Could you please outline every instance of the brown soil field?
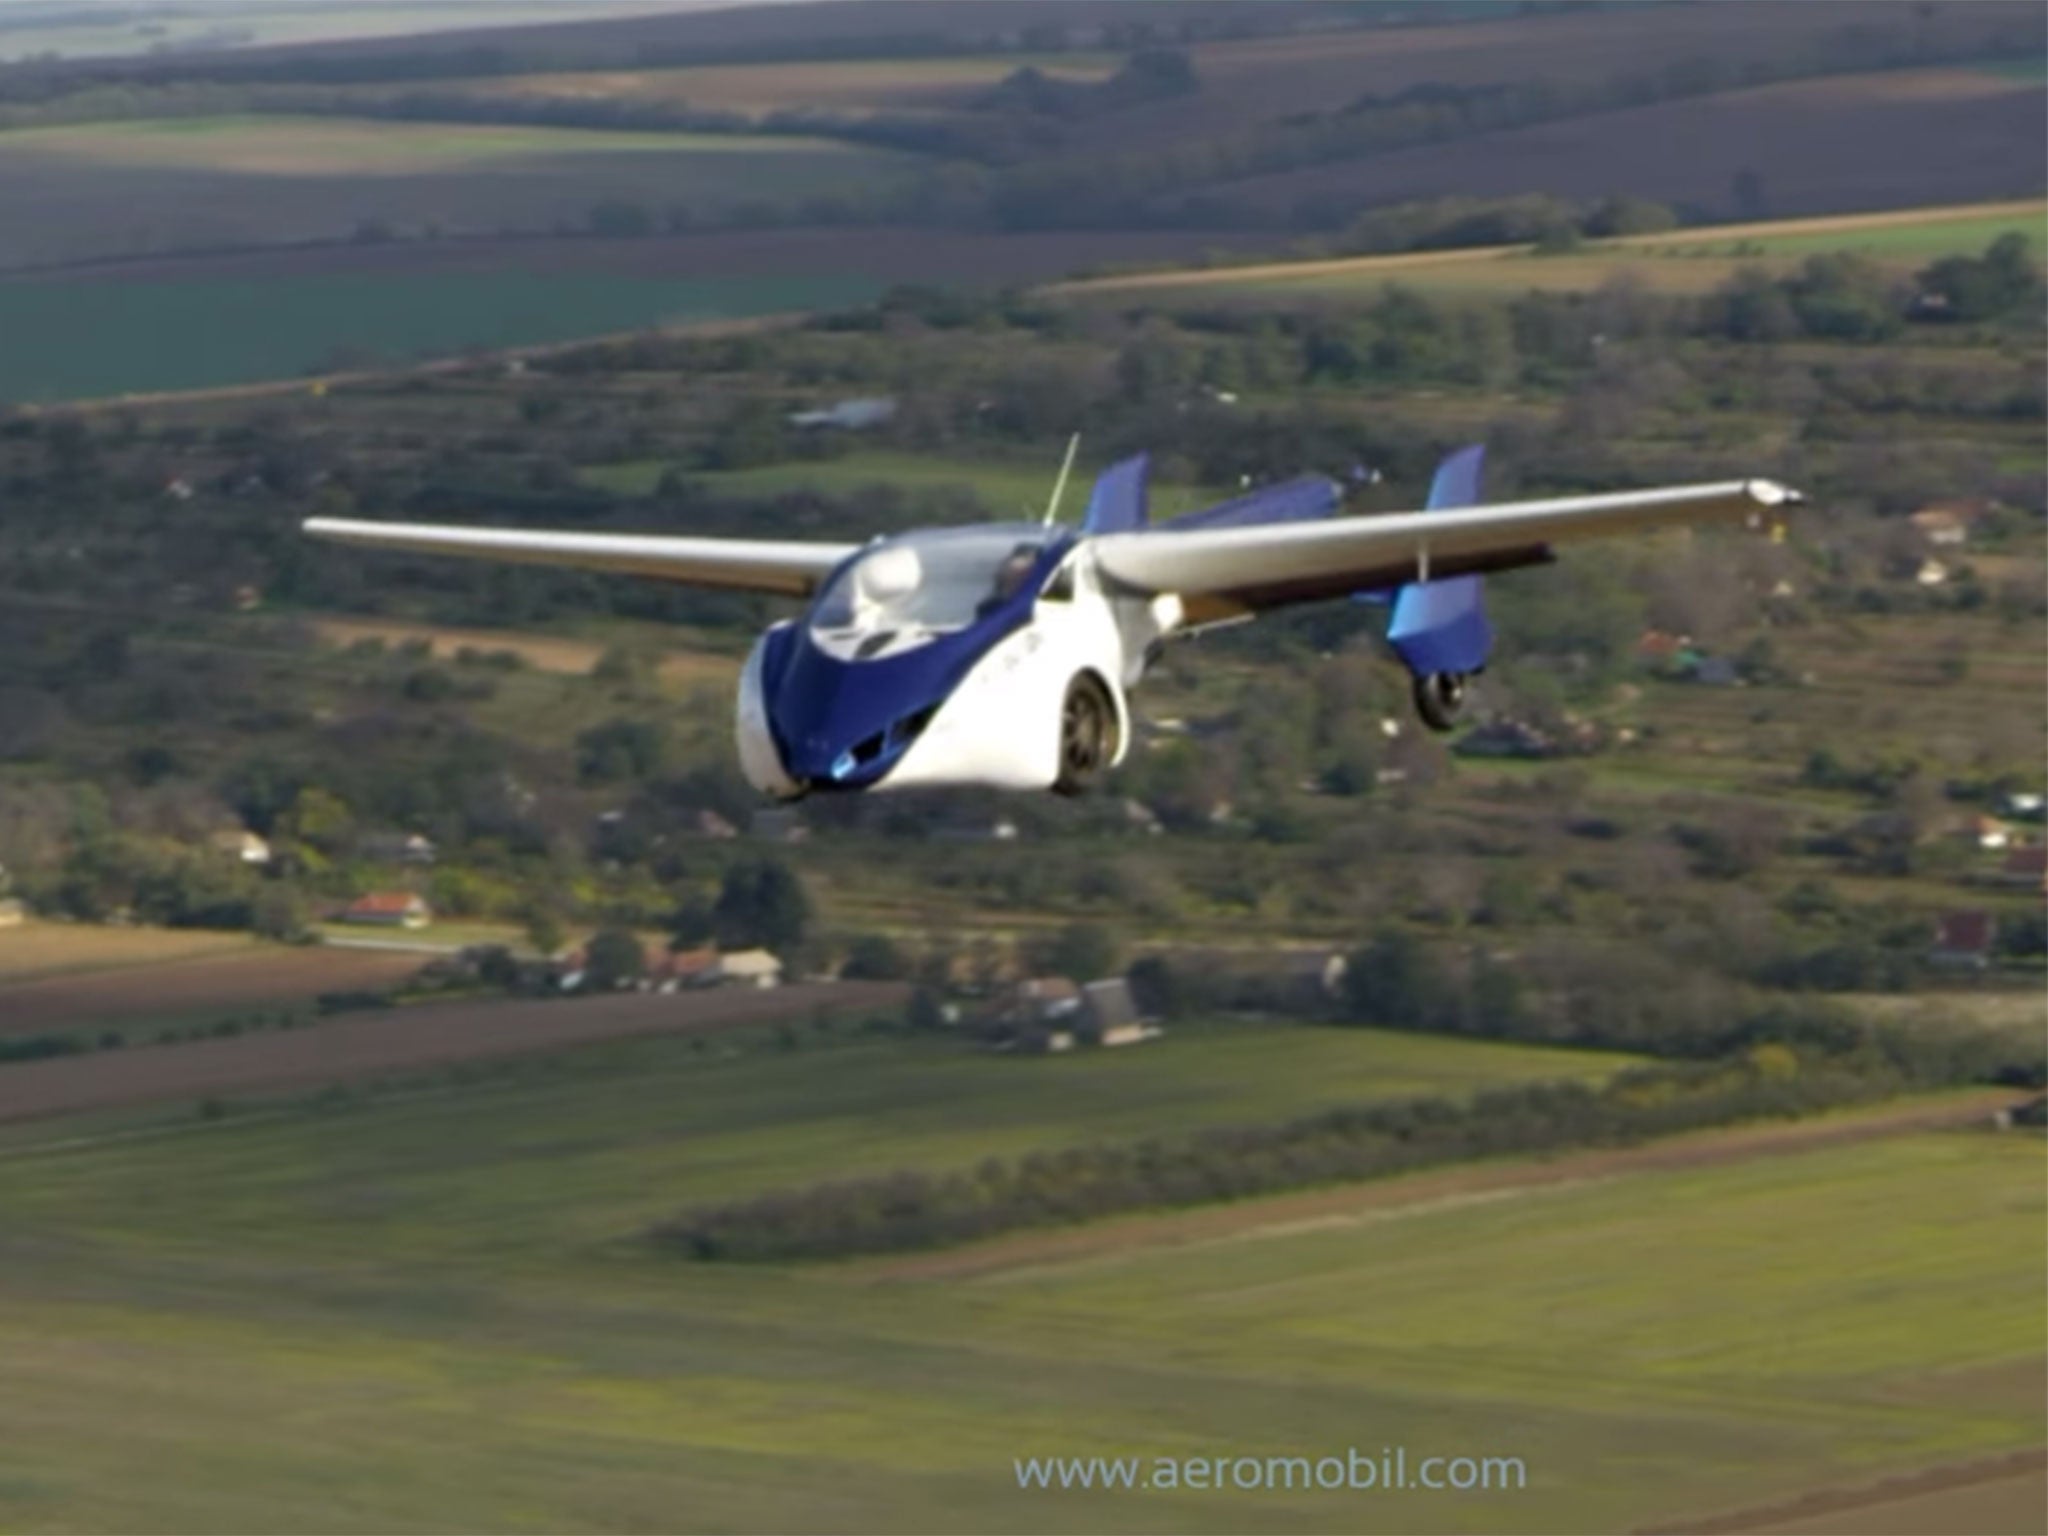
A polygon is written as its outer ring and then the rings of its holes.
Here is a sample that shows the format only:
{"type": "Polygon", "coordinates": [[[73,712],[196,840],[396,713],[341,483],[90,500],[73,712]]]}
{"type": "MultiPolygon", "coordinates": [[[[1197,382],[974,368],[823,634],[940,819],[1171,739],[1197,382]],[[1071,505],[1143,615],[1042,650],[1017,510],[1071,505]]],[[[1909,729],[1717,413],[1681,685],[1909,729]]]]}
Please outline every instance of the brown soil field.
{"type": "MultiPolygon", "coordinates": [[[[206,954],[248,949],[247,936],[206,930],[108,926],[31,920],[16,928],[0,929],[0,989],[40,977],[137,965],[149,965],[206,954]]],[[[4,1008],[0,1008],[0,1022],[4,1022],[4,1008]]]]}
{"type": "MultiPolygon", "coordinates": [[[[994,85],[1027,62],[1022,58],[991,55],[908,59],[806,61],[532,75],[466,84],[461,94],[481,99],[630,101],[759,116],[785,109],[858,117],[877,112],[918,112],[955,106],[994,85]]],[[[1047,57],[1028,61],[1055,79],[1092,80],[1104,77],[1115,68],[1114,60],[1083,55],[1075,58],[1047,57]]]]}
{"type": "MultiPolygon", "coordinates": [[[[424,640],[437,658],[450,659],[466,648],[485,653],[510,651],[537,670],[577,675],[589,674],[607,647],[594,641],[524,635],[514,632],[447,628],[389,620],[361,619],[318,619],[311,626],[323,641],[342,647],[371,638],[392,645],[424,640]]],[[[727,683],[737,676],[739,659],[702,652],[683,652],[665,649],[657,669],[663,682],[683,687],[699,683],[727,683]]]]}
{"type": "Polygon", "coordinates": [[[1523,1190],[1789,1154],[1885,1135],[1980,1123],[2023,1096],[2017,1090],[1980,1090],[1905,1101],[1797,1122],[1777,1122],[1683,1135],[1640,1146],[1569,1154],[1550,1159],[1460,1166],[1385,1180],[1166,1214],[1113,1218],[1077,1227],[1017,1233],[960,1249],[847,1263],[834,1271],[848,1280],[875,1282],[978,1278],[1090,1262],[1141,1249],[1193,1247],[1278,1236],[1508,1197],[1523,1190]]]}
{"type": "Polygon", "coordinates": [[[1787,1536],[1918,1536],[1930,1532],[1973,1532],[2001,1536],[2037,1536],[2048,1529],[2048,1450],[2028,1450],[1997,1457],[1928,1468],[1858,1487],[1818,1490],[1781,1503],[1647,1530],[1642,1536],[1733,1536],[1737,1533],[1769,1532],[1787,1536]]]}
{"type": "Polygon", "coordinates": [[[314,946],[305,948],[245,947],[234,953],[57,975],[17,982],[0,978],[0,1035],[33,1033],[76,1026],[167,1019],[215,1009],[221,1011],[307,1001],[324,992],[381,986],[416,971],[429,957],[421,954],[314,946]]]}
{"type": "Polygon", "coordinates": [[[667,995],[628,994],[584,1000],[482,1000],[418,1005],[381,1012],[335,1016],[312,1027],[15,1064],[0,1069],[0,1123],[161,1101],[255,1093],[514,1055],[541,1053],[603,1040],[681,1030],[709,1030],[808,1016],[820,1007],[898,1007],[909,989],[897,983],[810,983],[767,990],[725,990],[667,995]]]}
{"type": "Polygon", "coordinates": [[[1247,197],[1281,212],[1306,199],[1336,197],[1364,206],[1455,196],[1504,197],[1536,190],[1573,199],[1627,195],[1727,216],[1738,213],[1732,189],[1740,172],[1756,171],[1768,206],[1784,212],[1809,214],[2038,195],[2048,180],[2048,94],[2037,84],[1988,76],[1998,89],[1983,90],[1980,78],[1946,70],[1893,72],[1799,81],[1596,114],[1220,185],[1217,194],[1247,197]]]}
{"type": "MultiPolygon", "coordinates": [[[[1202,89],[1192,95],[1107,115],[1098,130],[1105,147],[1148,147],[1196,139],[1299,113],[1340,110],[1366,93],[1386,98],[1426,83],[1468,87],[1538,78],[1564,86],[1653,74],[1678,61],[1718,60],[1735,77],[1749,63],[1781,64],[1790,56],[1812,53],[1845,28],[1870,25],[1897,33],[1900,11],[1884,3],[1830,1],[1824,5],[1767,4],[1743,6],[1739,25],[1714,6],[1636,6],[1399,28],[1325,32],[1197,45],[1189,52],[1202,89]]],[[[1994,2],[1944,7],[1941,36],[1953,45],[1990,37],[2010,24],[2013,12],[1994,2]]],[[[1560,190],[1530,180],[1515,190],[1560,190]]]]}

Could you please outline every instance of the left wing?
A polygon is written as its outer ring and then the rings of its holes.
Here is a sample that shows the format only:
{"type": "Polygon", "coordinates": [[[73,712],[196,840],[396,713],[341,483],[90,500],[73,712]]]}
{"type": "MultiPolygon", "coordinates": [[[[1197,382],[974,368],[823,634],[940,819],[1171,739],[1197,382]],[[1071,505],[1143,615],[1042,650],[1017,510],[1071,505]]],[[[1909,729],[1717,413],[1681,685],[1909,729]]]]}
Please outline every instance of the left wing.
{"type": "Polygon", "coordinates": [[[1758,523],[1803,500],[1799,493],[1770,480],[1752,479],[1424,512],[1341,517],[1263,526],[1162,528],[1104,535],[1090,542],[1101,570],[1117,583],[1144,592],[1177,594],[1188,600],[1189,618],[1207,619],[1430,579],[1546,563],[1557,543],[1697,523],[1758,523]]]}
{"type": "Polygon", "coordinates": [[[810,595],[838,565],[858,551],[859,545],[713,538],[533,531],[316,518],[305,521],[303,531],[310,537],[357,546],[470,557],[635,575],[726,590],[801,597],[810,595]]]}

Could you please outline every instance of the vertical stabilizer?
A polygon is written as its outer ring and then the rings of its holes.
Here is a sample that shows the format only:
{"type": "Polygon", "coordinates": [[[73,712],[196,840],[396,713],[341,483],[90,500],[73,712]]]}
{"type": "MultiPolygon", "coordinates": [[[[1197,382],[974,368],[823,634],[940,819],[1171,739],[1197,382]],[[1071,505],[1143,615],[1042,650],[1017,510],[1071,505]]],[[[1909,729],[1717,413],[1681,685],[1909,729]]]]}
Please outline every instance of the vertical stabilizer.
{"type": "MultiPolygon", "coordinates": [[[[1396,593],[1387,639],[1412,674],[1419,677],[1437,674],[1463,675],[1482,670],[1491,650],[1493,634],[1484,610],[1482,576],[1473,575],[1404,584],[1396,593]]],[[[1445,510],[1479,505],[1484,446],[1472,445],[1454,452],[1440,463],[1433,480],[1426,510],[1445,510]]]]}

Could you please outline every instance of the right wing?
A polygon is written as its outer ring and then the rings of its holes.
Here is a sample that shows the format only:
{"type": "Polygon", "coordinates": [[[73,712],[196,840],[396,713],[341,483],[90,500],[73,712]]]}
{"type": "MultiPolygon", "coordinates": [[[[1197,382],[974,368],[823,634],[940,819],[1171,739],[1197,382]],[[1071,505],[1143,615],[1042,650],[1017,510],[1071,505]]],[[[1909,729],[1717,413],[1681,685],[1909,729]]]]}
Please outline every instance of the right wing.
{"type": "Polygon", "coordinates": [[[1206,623],[1295,602],[1318,600],[1438,578],[1545,563],[1558,543],[1700,523],[1764,523],[1803,498],[1775,481],[1753,479],[1418,512],[1338,517],[1233,526],[1160,527],[1105,535],[1091,541],[1100,567],[1112,580],[1133,591],[1177,594],[1187,599],[1190,616],[1206,623]]]}
{"type": "Polygon", "coordinates": [[[858,545],[714,538],[534,531],[314,518],[302,524],[306,536],[354,546],[469,557],[633,575],[727,590],[799,597],[809,596],[838,565],[858,551],[858,545]]]}

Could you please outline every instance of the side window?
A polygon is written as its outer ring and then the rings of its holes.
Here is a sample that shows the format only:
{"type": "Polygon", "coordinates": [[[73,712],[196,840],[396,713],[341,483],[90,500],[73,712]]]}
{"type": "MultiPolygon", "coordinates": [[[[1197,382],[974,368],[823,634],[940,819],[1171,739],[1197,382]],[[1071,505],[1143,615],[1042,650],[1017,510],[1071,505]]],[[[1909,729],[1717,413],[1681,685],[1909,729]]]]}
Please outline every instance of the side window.
{"type": "Polygon", "coordinates": [[[1069,602],[1073,600],[1075,588],[1075,561],[1070,558],[1062,563],[1042,589],[1040,595],[1040,601],[1069,602]]]}

